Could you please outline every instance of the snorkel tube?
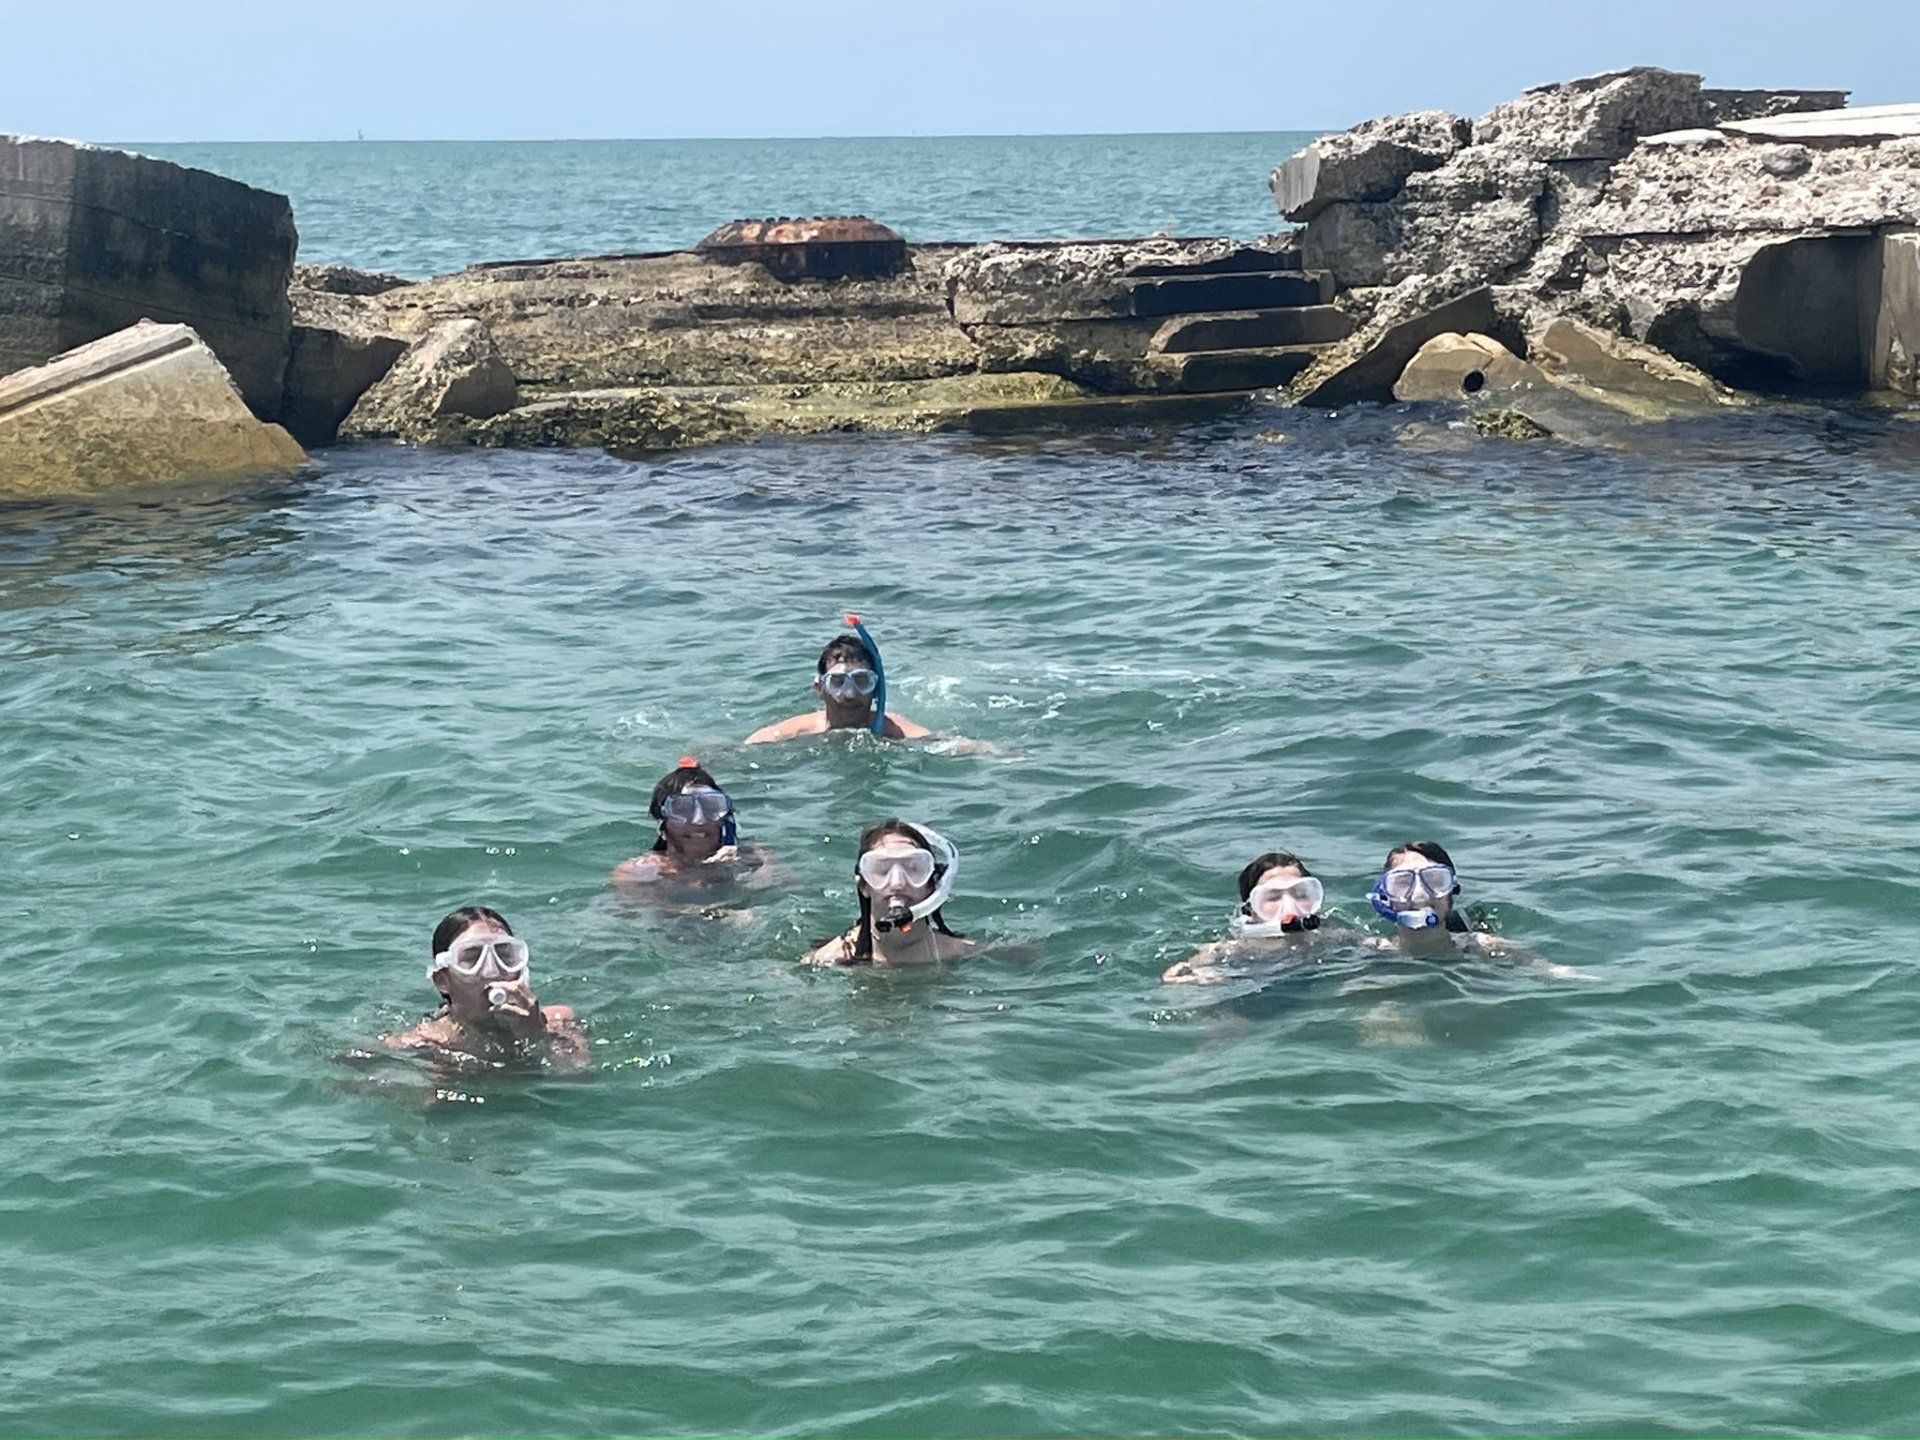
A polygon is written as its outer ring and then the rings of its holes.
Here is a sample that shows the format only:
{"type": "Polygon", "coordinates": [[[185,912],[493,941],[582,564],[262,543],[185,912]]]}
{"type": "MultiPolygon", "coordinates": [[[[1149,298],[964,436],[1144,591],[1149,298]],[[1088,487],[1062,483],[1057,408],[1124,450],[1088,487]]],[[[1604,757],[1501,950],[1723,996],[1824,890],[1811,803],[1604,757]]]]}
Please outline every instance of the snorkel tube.
{"type": "Polygon", "coordinates": [[[873,664],[876,680],[874,699],[874,715],[870,729],[875,735],[883,735],[886,723],[887,688],[885,674],[879,648],[858,614],[849,612],[844,615],[845,623],[851,626],[867,650],[873,664]]]}
{"type": "Polygon", "coordinates": [[[941,834],[918,822],[908,822],[926,841],[937,856],[940,874],[933,891],[927,898],[910,907],[897,896],[893,897],[884,916],[875,917],[873,924],[876,930],[884,933],[897,928],[904,934],[910,934],[915,923],[928,917],[941,908],[951,896],[959,862],[958,849],[941,834]]]}
{"type": "Polygon", "coordinates": [[[1372,906],[1377,913],[1404,928],[1416,930],[1432,927],[1441,923],[1440,918],[1432,907],[1404,910],[1398,909],[1384,892],[1385,879],[1383,875],[1375,884],[1369,894],[1372,906]]]}

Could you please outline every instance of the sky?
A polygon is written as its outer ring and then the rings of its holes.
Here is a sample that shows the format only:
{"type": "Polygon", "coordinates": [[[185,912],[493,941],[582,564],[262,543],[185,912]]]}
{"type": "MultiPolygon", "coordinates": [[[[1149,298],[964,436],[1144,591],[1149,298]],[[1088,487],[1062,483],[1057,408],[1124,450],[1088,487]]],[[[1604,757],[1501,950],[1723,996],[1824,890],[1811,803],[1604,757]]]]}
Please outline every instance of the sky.
{"type": "Polygon", "coordinates": [[[667,5],[641,0],[468,0],[461,4],[344,0],[294,8],[267,0],[89,0],[85,5],[0,0],[0,131],[110,141],[387,139],[515,139],[1322,130],[1429,106],[1474,115],[1531,85],[1642,63],[1698,72],[1717,86],[1851,88],[1855,105],[1920,100],[1920,0],[1865,0],[1815,4],[1558,0],[1300,4],[1151,0],[950,0],[946,3],[728,0],[667,5]]]}

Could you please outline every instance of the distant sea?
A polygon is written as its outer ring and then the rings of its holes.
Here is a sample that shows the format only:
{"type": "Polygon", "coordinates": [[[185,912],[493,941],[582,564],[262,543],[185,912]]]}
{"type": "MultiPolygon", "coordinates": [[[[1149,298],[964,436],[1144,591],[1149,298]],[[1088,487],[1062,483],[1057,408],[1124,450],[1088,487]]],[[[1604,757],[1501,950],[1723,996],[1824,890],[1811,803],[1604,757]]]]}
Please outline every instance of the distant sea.
{"type": "Polygon", "coordinates": [[[489,260],[685,248],[725,221],[746,216],[862,213],[887,223],[915,242],[1014,238],[1132,236],[1159,232],[1255,237],[1284,227],[1265,184],[1272,167],[1314,137],[1311,131],[1268,133],[814,139],[497,142],[124,143],[129,147],[287,194],[294,205],[303,262],[344,264],[422,277],[489,260]]]}

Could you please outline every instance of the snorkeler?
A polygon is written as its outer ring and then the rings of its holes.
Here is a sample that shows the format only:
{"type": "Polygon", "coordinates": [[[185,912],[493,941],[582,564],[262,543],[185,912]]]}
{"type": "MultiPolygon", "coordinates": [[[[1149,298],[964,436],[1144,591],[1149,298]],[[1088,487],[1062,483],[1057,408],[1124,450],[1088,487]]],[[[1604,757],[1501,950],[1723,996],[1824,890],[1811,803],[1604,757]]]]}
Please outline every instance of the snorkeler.
{"type": "Polygon", "coordinates": [[[942,908],[950,897],[958,866],[958,852],[951,842],[928,827],[890,818],[861,834],[855,872],[860,914],[854,928],[821,944],[806,959],[816,965],[912,965],[956,958],[977,950],[977,944],[949,929],[942,908]]]}
{"type": "Polygon", "coordinates": [[[920,739],[932,733],[923,726],[886,710],[886,678],[878,647],[856,614],[844,617],[855,633],[836,637],[819,654],[813,688],[823,703],[823,709],[807,712],[757,730],[747,737],[746,744],[758,744],[845,729],[866,729],[886,739],[920,739]]]}
{"type": "Polygon", "coordinates": [[[1324,886],[1298,857],[1289,852],[1265,852],[1242,869],[1236,882],[1241,903],[1231,922],[1229,939],[1208,943],[1188,959],[1176,962],[1162,974],[1164,983],[1203,982],[1227,978],[1221,968],[1225,962],[1255,950],[1296,949],[1323,925],[1324,886]]]}
{"type": "Polygon", "coordinates": [[[1435,841],[1409,841],[1392,849],[1368,896],[1376,912],[1396,924],[1396,934],[1391,941],[1376,938],[1374,944],[1395,948],[1410,956],[1442,956],[1470,949],[1494,956],[1522,953],[1521,948],[1472,927],[1456,905],[1461,889],[1450,854],[1435,841]]]}
{"type": "Polygon", "coordinates": [[[440,993],[442,1004],[436,1012],[410,1030],[382,1037],[389,1048],[459,1055],[488,1062],[531,1055],[570,1069],[583,1065],[590,1059],[584,1030],[569,1006],[542,1006],[529,986],[529,949],[496,910],[468,905],[450,912],[436,927],[431,942],[432,962],[426,976],[440,993]]]}
{"type": "Polygon", "coordinates": [[[622,862],[612,873],[615,883],[630,884],[667,880],[698,881],[734,879],[763,867],[767,858],[764,847],[739,845],[734,802],[709,772],[688,755],[653,788],[648,814],[659,824],[651,850],[622,862]]]}

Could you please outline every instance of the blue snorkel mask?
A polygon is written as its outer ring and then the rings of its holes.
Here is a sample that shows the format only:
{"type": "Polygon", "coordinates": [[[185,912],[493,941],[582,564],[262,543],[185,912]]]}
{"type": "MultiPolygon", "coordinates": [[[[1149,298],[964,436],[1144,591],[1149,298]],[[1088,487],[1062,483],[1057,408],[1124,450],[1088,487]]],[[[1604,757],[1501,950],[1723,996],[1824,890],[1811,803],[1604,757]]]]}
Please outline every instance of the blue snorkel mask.
{"type": "Polygon", "coordinates": [[[1417,868],[1399,868],[1387,870],[1380,875],[1368,895],[1375,912],[1404,928],[1417,930],[1441,925],[1441,918],[1429,902],[1452,895],[1458,888],[1454,872],[1446,865],[1430,865],[1417,868]]]}
{"type": "Polygon", "coordinates": [[[870,656],[875,674],[874,707],[871,729],[875,735],[884,735],[886,720],[887,690],[884,668],[878,646],[857,614],[847,613],[844,617],[845,622],[851,626],[870,656]]]}

